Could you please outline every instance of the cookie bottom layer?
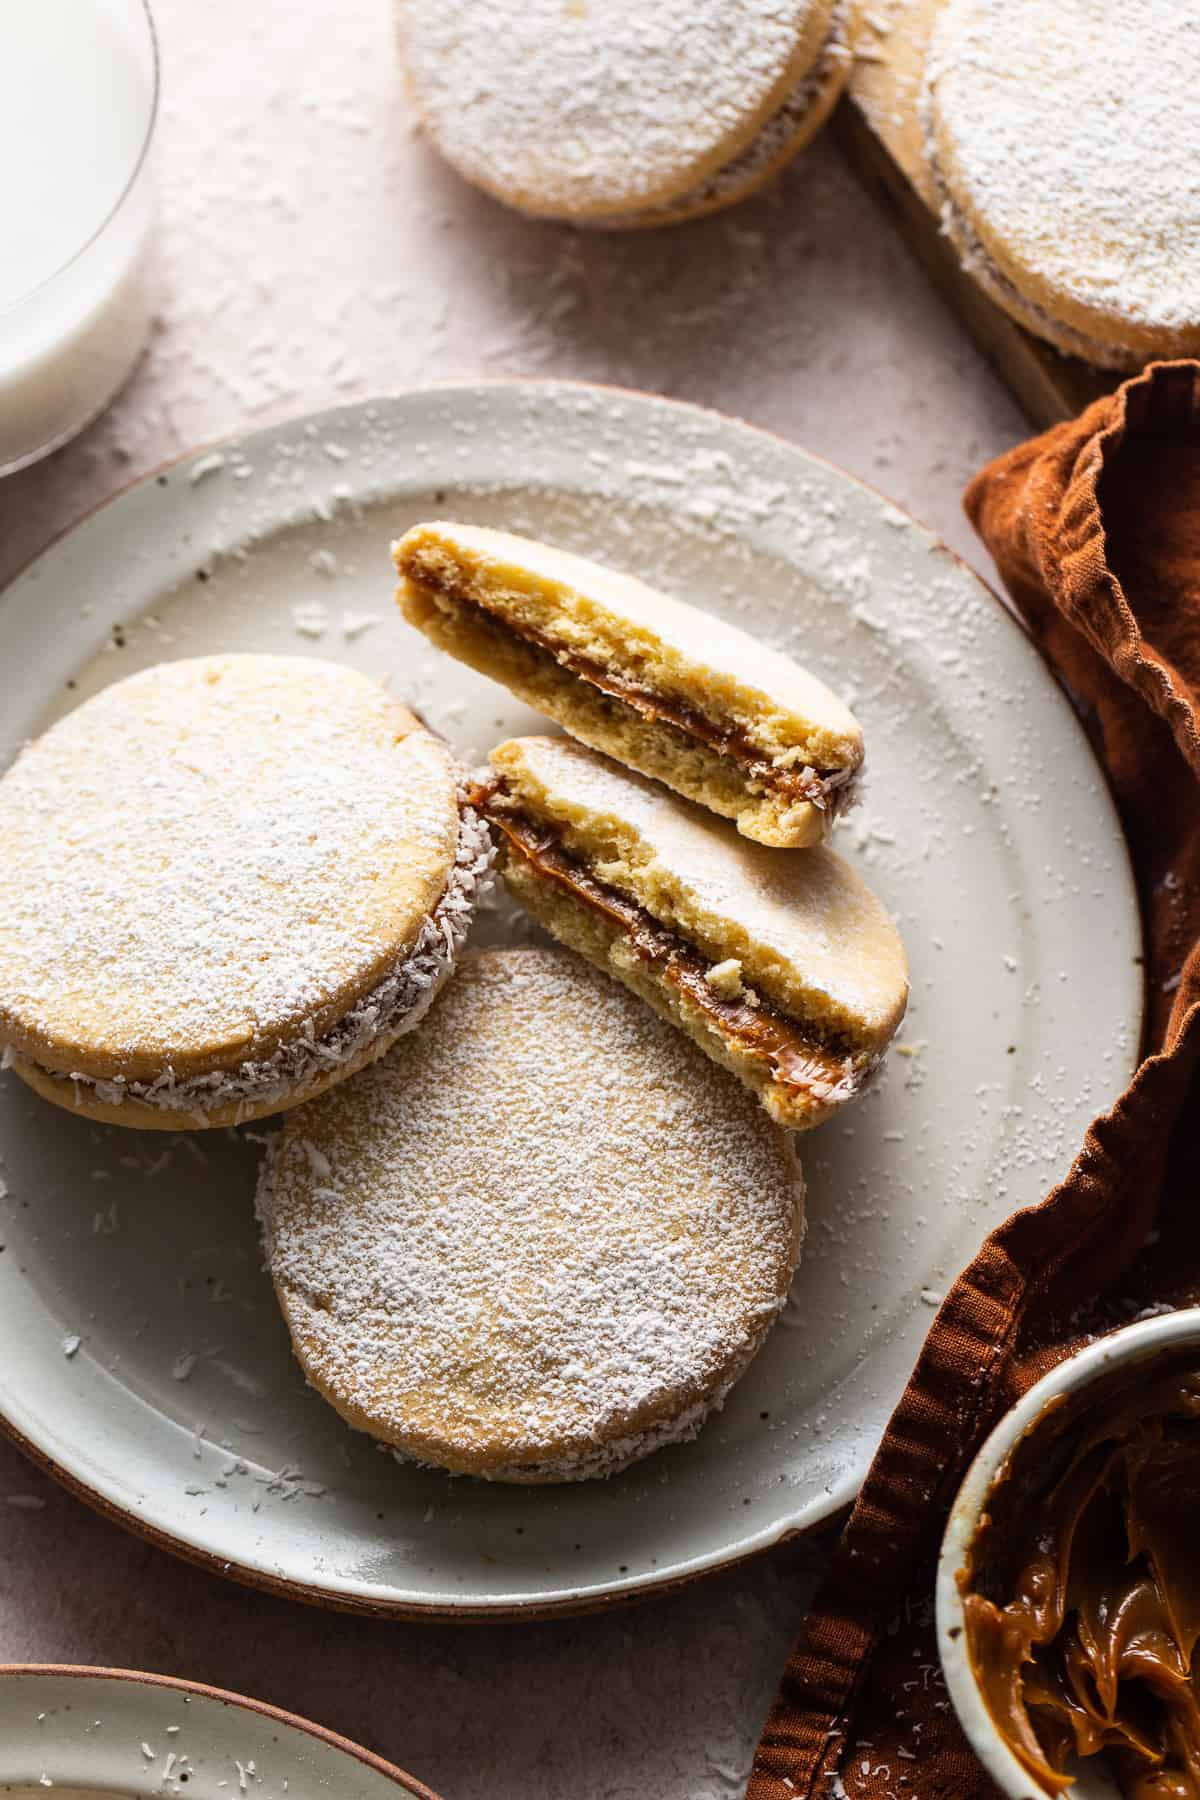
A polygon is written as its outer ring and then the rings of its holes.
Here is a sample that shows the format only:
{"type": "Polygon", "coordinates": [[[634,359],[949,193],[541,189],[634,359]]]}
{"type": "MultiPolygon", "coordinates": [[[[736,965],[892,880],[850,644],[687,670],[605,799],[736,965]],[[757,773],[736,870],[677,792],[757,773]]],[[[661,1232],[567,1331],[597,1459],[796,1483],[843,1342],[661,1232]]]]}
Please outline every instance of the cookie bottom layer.
{"type": "MultiPolygon", "coordinates": [[[[696,1438],[711,1415],[722,1410],[728,1396],[761,1347],[762,1338],[749,1351],[744,1362],[711,1398],[694,1404],[673,1419],[667,1419],[641,1433],[597,1445],[589,1451],[574,1456],[508,1464],[487,1470],[447,1469],[445,1465],[427,1464],[382,1441],[377,1446],[402,1464],[440,1468],[449,1473],[506,1485],[562,1485],[615,1476],[662,1448],[688,1443],[696,1438]]],[[[764,1339],[776,1315],[772,1315],[763,1330],[764,1339]]]]}

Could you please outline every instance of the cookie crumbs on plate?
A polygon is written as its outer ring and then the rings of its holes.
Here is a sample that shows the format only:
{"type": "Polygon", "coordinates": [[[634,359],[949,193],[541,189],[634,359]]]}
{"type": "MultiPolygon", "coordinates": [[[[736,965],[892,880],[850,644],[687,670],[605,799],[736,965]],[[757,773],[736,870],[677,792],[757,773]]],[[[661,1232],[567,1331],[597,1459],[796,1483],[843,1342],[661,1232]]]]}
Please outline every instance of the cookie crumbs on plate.
{"type": "Polygon", "coordinates": [[[297,602],[291,609],[293,626],[297,633],[308,638],[317,639],[323,636],[329,627],[329,612],[320,601],[297,602]]]}
{"type": "Polygon", "coordinates": [[[358,612],[345,609],[340,616],[340,629],[342,637],[349,642],[354,641],[380,622],[380,615],[372,612],[358,612]]]}
{"type": "Polygon", "coordinates": [[[189,481],[194,485],[222,469],[226,466],[226,458],[222,452],[212,452],[199,458],[190,465],[188,473],[189,481]]]}

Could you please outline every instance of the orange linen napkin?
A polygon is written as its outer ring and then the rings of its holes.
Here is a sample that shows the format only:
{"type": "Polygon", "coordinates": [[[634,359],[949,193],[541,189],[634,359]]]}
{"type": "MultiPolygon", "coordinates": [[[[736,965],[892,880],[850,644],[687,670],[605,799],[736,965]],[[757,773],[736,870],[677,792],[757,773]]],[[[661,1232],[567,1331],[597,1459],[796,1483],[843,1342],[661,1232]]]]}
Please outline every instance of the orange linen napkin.
{"type": "Polygon", "coordinates": [[[1200,1298],[1200,362],[1155,365],[1080,416],[1001,457],[972,481],[964,501],[1038,647],[1077,705],[1113,789],[1133,858],[1143,913],[1147,991],[1145,1059],[1113,1110],[1094,1121],[1068,1177],[1039,1206],[1017,1213],[989,1237],[941,1306],[784,1673],[747,1785],[748,1800],[971,1799],[995,1791],[963,1740],[941,1679],[933,1628],[932,1573],[945,1517],[966,1466],[999,1414],[1086,1335],[1122,1324],[1148,1303],[1186,1304],[1200,1298]]]}

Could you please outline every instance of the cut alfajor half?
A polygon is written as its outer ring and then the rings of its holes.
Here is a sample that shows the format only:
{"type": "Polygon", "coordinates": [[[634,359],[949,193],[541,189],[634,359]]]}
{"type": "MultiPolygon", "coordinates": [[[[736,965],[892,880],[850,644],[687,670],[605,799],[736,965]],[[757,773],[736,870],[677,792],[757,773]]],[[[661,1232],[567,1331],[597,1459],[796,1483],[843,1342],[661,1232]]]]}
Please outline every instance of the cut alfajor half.
{"type": "Polygon", "coordinates": [[[405,617],[442,649],[498,681],[581,740],[736,823],[739,832],[761,843],[794,849],[819,842],[850,799],[863,759],[862,730],[849,710],[818,677],[736,627],[625,574],[545,544],[484,528],[442,522],[414,526],[393,550],[401,581],[398,599],[405,617]]]}
{"type": "Polygon", "coordinates": [[[228,655],[159,665],[109,687],[66,716],[23,752],[0,782],[0,1059],[47,1099],[93,1120],[167,1130],[238,1123],[296,1105],[355,1072],[418,1022],[455,964],[491,854],[486,827],[469,806],[449,749],[381,686],[348,668],[303,658],[228,655]]]}
{"type": "Polygon", "coordinates": [[[504,879],[518,900],[557,937],[633,990],[757,1093],[771,1116],[793,1130],[814,1126],[861,1091],[902,1020],[908,995],[907,962],[900,937],[885,909],[845,861],[823,847],[790,856],[747,843],[718,821],[567,739],[531,737],[508,741],[491,754],[493,777],[476,798],[497,832],[504,879]]]}

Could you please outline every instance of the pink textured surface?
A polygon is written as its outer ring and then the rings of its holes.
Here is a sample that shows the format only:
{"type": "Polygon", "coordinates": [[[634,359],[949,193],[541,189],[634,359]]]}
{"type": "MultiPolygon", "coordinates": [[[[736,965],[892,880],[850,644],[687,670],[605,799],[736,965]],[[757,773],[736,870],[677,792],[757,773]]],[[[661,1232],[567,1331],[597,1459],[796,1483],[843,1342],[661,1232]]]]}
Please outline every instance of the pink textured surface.
{"type": "MultiPolygon", "coordinates": [[[[392,49],[388,0],[349,0],[341,7],[156,0],[163,47],[161,322],[148,354],[114,408],[85,436],[40,466],[0,483],[0,579],[8,576],[81,513],[160,462],[223,434],[348,399],[446,378],[563,375],[647,388],[719,407],[794,439],[882,487],[981,567],[987,565],[960,515],[958,496],[970,472],[1025,432],[1017,411],[828,146],[820,144],[759,200],[708,222],[652,236],[608,237],[524,222],[461,185],[414,138],[392,49]]],[[[807,1597],[819,1551],[791,1548],[666,1600],[600,1618],[519,1627],[386,1625],[332,1617],[250,1594],[178,1564],[95,1517],[0,1445],[0,1640],[5,1658],[106,1662],[160,1670],[230,1686],[312,1716],[400,1762],[453,1800],[602,1799],[653,1793],[663,1800],[717,1800],[740,1792],[756,1733],[807,1597]],[[42,1510],[4,1506],[11,1494],[44,1499],[42,1510]]]]}

